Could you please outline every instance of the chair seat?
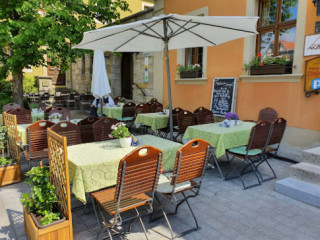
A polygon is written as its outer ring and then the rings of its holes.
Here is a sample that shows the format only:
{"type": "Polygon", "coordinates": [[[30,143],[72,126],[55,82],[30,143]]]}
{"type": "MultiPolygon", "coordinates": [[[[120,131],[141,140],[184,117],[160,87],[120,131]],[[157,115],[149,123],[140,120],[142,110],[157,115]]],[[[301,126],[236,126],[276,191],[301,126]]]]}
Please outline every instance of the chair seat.
{"type": "Polygon", "coordinates": [[[31,152],[30,154],[27,150],[23,152],[25,153],[24,154],[27,161],[33,160],[37,160],[41,159],[48,158],[48,151],[45,150],[41,151],[31,152]]]}
{"type": "MultiPolygon", "coordinates": [[[[246,147],[247,146],[241,146],[239,147],[233,148],[228,150],[228,152],[241,155],[245,155],[247,154],[246,147]]],[[[253,149],[248,151],[248,156],[253,156],[258,155],[262,153],[262,150],[258,149],[253,149]]]]}
{"type": "Polygon", "coordinates": [[[117,120],[122,121],[131,121],[135,118],[133,117],[125,117],[123,118],[117,118],[117,120]]]}
{"type": "MultiPolygon", "coordinates": [[[[98,203],[103,207],[105,211],[111,215],[115,215],[116,213],[116,201],[114,200],[115,194],[115,187],[114,187],[91,193],[91,194],[98,203]]],[[[129,210],[144,205],[149,201],[150,201],[150,197],[144,194],[139,194],[129,198],[121,200],[120,205],[120,212],[128,211],[129,210]]]]}
{"type": "MultiPolygon", "coordinates": [[[[156,190],[157,191],[161,193],[172,193],[173,185],[169,184],[171,183],[171,179],[172,173],[170,173],[160,174],[158,186],[156,190]]],[[[190,181],[187,181],[182,183],[176,184],[175,193],[185,190],[191,187],[192,187],[190,181]]]]}

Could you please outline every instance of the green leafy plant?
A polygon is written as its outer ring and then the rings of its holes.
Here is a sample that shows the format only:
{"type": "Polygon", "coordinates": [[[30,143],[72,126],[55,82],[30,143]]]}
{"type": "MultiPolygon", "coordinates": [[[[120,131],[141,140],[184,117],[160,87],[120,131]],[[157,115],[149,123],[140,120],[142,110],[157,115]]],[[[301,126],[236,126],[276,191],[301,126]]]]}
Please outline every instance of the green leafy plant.
{"type": "Polygon", "coordinates": [[[38,216],[46,217],[44,216],[48,215],[44,221],[48,224],[50,219],[53,220],[53,215],[52,215],[55,205],[58,200],[55,191],[55,187],[51,184],[50,179],[50,173],[48,167],[37,166],[33,168],[25,174],[27,176],[26,183],[32,187],[30,193],[26,193],[22,194],[22,196],[20,200],[23,205],[28,211],[38,216]]]}
{"type": "Polygon", "coordinates": [[[29,105],[30,109],[32,109],[39,108],[39,104],[37,103],[32,103],[30,104],[29,105]]]}
{"type": "Polygon", "coordinates": [[[178,64],[176,69],[178,73],[179,72],[194,71],[201,71],[202,69],[202,68],[199,64],[189,65],[186,66],[178,64]]]}
{"type": "Polygon", "coordinates": [[[0,160],[0,166],[6,166],[14,163],[14,160],[12,159],[7,158],[3,157],[1,157],[0,160]]]}
{"type": "Polygon", "coordinates": [[[2,155],[3,158],[4,156],[4,150],[9,138],[8,137],[7,128],[4,126],[0,126],[0,148],[2,155]]]}
{"type": "Polygon", "coordinates": [[[292,60],[291,60],[284,55],[282,56],[278,56],[274,57],[270,56],[267,56],[263,58],[262,57],[261,53],[258,53],[257,55],[253,57],[251,61],[248,63],[244,64],[244,68],[245,70],[249,70],[252,67],[262,67],[266,65],[274,65],[272,64],[279,65],[288,65],[292,64],[292,60]]]}
{"type": "Polygon", "coordinates": [[[125,98],[120,98],[119,101],[119,103],[125,103],[125,98]]]}
{"type": "Polygon", "coordinates": [[[23,91],[27,93],[36,93],[40,92],[38,90],[38,83],[36,78],[32,76],[24,76],[23,79],[23,91]]]}
{"type": "Polygon", "coordinates": [[[121,123],[118,123],[114,125],[113,124],[111,128],[112,130],[111,135],[116,138],[125,138],[130,136],[130,133],[128,129],[124,123],[120,122],[121,123]]]}
{"type": "Polygon", "coordinates": [[[43,218],[41,219],[40,224],[41,225],[46,225],[51,223],[55,220],[59,220],[60,218],[60,213],[46,212],[43,218]]]}
{"type": "Polygon", "coordinates": [[[3,79],[1,79],[0,82],[0,110],[1,110],[3,106],[7,104],[12,102],[13,98],[12,95],[12,85],[10,81],[3,79]]]}

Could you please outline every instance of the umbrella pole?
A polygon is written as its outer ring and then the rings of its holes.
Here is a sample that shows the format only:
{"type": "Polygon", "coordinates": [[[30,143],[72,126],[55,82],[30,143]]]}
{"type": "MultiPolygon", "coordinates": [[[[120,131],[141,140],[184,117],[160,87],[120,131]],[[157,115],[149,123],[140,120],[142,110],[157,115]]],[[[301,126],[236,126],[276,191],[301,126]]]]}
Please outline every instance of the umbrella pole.
{"type": "Polygon", "coordinates": [[[100,101],[101,111],[101,117],[103,117],[103,99],[102,97],[100,101]]]}
{"type": "Polygon", "coordinates": [[[172,142],[173,138],[173,124],[172,109],[172,105],[171,88],[170,75],[169,56],[168,47],[167,28],[166,19],[163,20],[164,28],[164,35],[165,43],[164,41],[165,47],[164,51],[165,53],[166,63],[167,81],[168,94],[169,106],[169,121],[170,135],[170,139],[172,142]]]}

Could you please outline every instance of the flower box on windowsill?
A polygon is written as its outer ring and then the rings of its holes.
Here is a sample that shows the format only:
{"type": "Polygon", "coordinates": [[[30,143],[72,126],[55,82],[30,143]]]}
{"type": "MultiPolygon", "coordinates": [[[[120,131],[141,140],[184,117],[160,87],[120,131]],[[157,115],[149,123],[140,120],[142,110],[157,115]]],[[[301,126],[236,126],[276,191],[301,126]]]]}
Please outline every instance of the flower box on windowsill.
{"type": "Polygon", "coordinates": [[[273,64],[275,65],[256,66],[252,66],[250,69],[250,75],[264,75],[281,74],[291,74],[292,72],[292,65],[277,65],[273,64]]]}
{"type": "Polygon", "coordinates": [[[200,71],[181,71],[180,74],[180,78],[202,78],[202,72],[200,71]]]}

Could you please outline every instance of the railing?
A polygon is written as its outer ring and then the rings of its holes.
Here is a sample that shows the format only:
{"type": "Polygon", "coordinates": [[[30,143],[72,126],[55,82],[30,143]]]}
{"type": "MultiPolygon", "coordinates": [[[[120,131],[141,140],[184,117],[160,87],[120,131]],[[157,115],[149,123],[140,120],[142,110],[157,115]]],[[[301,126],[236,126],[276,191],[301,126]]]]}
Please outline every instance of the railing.
{"type": "Polygon", "coordinates": [[[147,96],[146,95],[142,88],[140,87],[138,87],[140,86],[135,83],[133,83],[132,86],[134,86],[134,85],[142,92],[143,96],[147,96]]]}

